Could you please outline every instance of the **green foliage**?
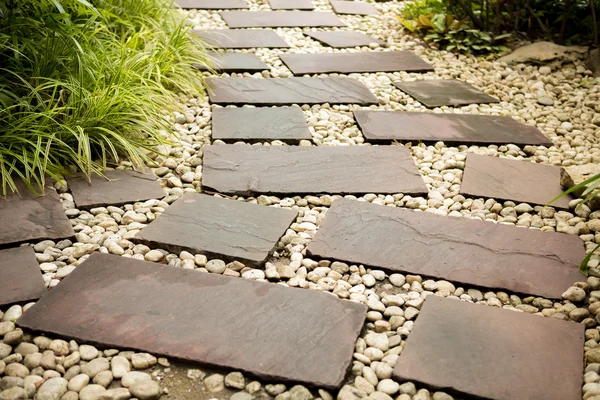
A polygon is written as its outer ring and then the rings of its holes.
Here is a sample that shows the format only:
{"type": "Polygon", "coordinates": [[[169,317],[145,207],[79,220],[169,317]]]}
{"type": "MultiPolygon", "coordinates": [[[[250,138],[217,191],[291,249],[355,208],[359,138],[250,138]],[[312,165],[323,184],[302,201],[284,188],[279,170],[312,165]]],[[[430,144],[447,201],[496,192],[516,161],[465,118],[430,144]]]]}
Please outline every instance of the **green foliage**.
{"type": "Polygon", "coordinates": [[[444,0],[418,0],[413,2],[406,4],[402,10],[403,17],[409,20],[414,20],[418,19],[421,15],[442,14],[447,14],[447,8],[444,0]]]}
{"type": "Polygon", "coordinates": [[[73,169],[89,175],[94,172],[100,173],[109,164],[125,157],[139,166],[149,159],[147,153],[157,145],[169,139],[169,125],[163,116],[175,107],[177,92],[191,91],[198,95],[203,81],[191,64],[206,64],[207,58],[203,45],[189,30],[168,0],[95,0],[92,5],[86,0],[0,0],[0,127],[0,177],[3,195],[16,189],[14,179],[20,177],[33,189],[43,189],[45,175],[58,179],[73,169]]]}

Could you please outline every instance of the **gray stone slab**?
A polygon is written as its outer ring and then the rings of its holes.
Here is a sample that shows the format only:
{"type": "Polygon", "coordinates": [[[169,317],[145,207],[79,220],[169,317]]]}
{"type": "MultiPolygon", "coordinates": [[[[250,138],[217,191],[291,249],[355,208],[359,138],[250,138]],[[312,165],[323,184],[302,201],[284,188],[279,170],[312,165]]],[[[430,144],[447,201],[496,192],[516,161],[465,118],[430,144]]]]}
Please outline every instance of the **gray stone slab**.
{"type": "Polygon", "coordinates": [[[333,9],[336,14],[363,15],[376,15],[380,13],[370,4],[365,2],[358,1],[336,0],[330,0],[330,3],[333,9]]]}
{"type": "Polygon", "coordinates": [[[349,78],[337,77],[333,78],[281,78],[267,79],[245,78],[210,78],[205,81],[209,89],[208,93],[211,102],[217,104],[245,105],[243,104],[262,105],[321,104],[325,103],[336,104],[350,104],[369,105],[378,103],[377,99],[364,84],[359,81],[349,78]]]}
{"type": "Polygon", "coordinates": [[[208,45],[213,47],[229,49],[264,48],[290,48],[289,44],[273,30],[263,29],[234,30],[228,29],[214,30],[194,30],[193,33],[197,35],[208,45]]]}
{"type": "Polygon", "coordinates": [[[382,46],[386,46],[385,42],[378,40],[359,32],[349,31],[320,31],[318,32],[304,32],[304,34],[320,42],[325,45],[335,48],[342,48],[362,46],[368,46],[372,43],[376,43],[382,46]]]}
{"type": "Polygon", "coordinates": [[[503,225],[460,217],[448,217],[398,208],[387,207],[374,204],[342,199],[334,202],[307,251],[312,256],[351,262],[406,273],[417,274],[486,288],[503,289],[515,292],[557,299],[572,284],[583,279],[577,267],[585,256],[584,243],[578,236],[503,225]]]}
{"type": "Polygon", "coordinates": [[[224,11],[219,13],[230,28],[270,27],[342,27],[346,25],[336,16],[332,13],[324,12],[298,11],[224,11]]]}
{"type": "Polygon", "coordinates": [[[545,136],[535,127],[519,123],[511,117],[461,114],[447,114],[385,111],[357,110],[354,114],[357,122],[367,140],[374,142],[385,142],[394,141],[434,143],[441,140],[448,145],[454,144],[459,145],[479,144],[484,145],[493,144],[542,145],[549,147],[553,145],[552,141],[545,136]]]}
{"type": "Polygon", "coordinates": [[[396,87],[430,108],[445,106],[457,106],[473,104],[498,103],[497,99],[484,93],[470,85],[458,80],[440,79],[434,80],[423,80],[408,82],[393,82],[396,87]]]}
{"type": "Polygon", "coordinates": [[[428,295],[394,370],[394,377],[401,382],[406,380],[419,383],[434,388],[449,389],[459,393],[461,398],[466,395],[478,398],[506,400],[558,399],[563,400],[580,400],[583,382],[584,354],[584,328],[582,324],[511,311],[428,295]]]}
{"type": "Polygon", "coordinates": [[[265,108],[212,108],[212,138],[227,141],[251,141],[278,140],[286,142],[297,142],[303,139],[311,140],[312,136],[309,130],[301,108],[297,107],[265,108]]]}
{"type": "Polygon", "coordinates": [[[273,249],[298,214],[294,211],[268,207],[255,204],[192,193],[187,193],[174,203],[163,213],[135,236],[134,241],[178,253],[183,250],[206,255],[212,258],[220,258],[228,260],[238,260],[250,265],[260,265],[272,253],[273,249]]]}
{"type": "Polygon", "coordinates": [[[148,172],[144,173],[127,170],[113,170],[104,172],[106,179],[97,175],[93,175],[90,183],[85,177],[75,177],[67,179],[68,184],[76,205],[78,208],[87,209],[104,206],[118,206],[129,203],[163,198],[165,194],[160,184],[152,173],[148,172]]]}
{"type": "MultiPolygon", "coordinates": [[[[561,167],[552,165],[532,163],[527,161],[519,160],[502,159],[490,156],[485,156],[468,153],[460,193],[466,196],[492,198],[499,200],[509,200],[528,203],[532,205],[545,205],[563,192],[560,182],[560,173],[561,167]]],[[[569,203],[574,197],[566,196],[552,203],[553,207],[568,209],[569,203]]]]}
{"type": "Polygon", "coordinates": [[[19,247],[5,250],[0,250],[0,280],[1,284],[0,297],[0,306],[5,306],[15,303],[19,303],[36,300],[47,292],[39,265],[36,259],[34,250],[30,247],[19,247]]]}
{"type": "Polygon", "coordinates": [[[341,385],[352,359],[355,343],[362,329],[367,309],[365,305],[340,299],[327,293],[283,286],[275,284],[194,271],[111,255],[95,253],[25,313],[18,321],[19,326],[110,348],[119,348],[156,354],[244,372],[267,381],[291,381],[334,390],[341,385]]]}
{"type": "Polygon", "coordinates": [[[342,53],[298,54],[284,54],[280,55],[281,59],[288,68],[296,75],[326,73],[356,73],[379,72],[391,72],[398,71],[421,72],[434,71],[433,67],[410,51],[400,51],[396,52],[376,52],[342,53]]]}
{"type": "Polygon", "coordinates": [[[208,10],[217,9],[221,10],[224,9],[249,9],[249,6],[245,0],[176,0],[176,5],[182,8],[187,9],[210,9],[208,10]]]}
{"type": "MultiPolygon", "coordinates": [[[[212,68],[218,72],[226,72],[230,73],[237,72],[258,72],[266,70],[270,70],[270,67],[254,54],[250,53],[224,53],[210,52],[208,53],[212,60],[212,68]]],[[[195,65],[196,68],[202,71],[208,71],[207,67],[203,65],[195,65]]]]}
{"type": "Polygon", "coordinates": [[[309,0],[269,0],[269,4],[272,10],[313,10],[315,5],[309,0]]]}
{"type": "Polygon", "coordinates": [[[19,193],[12,193],[0,199],[0,247],[5,247],[21,243],[47,239],[53,240],[69,238],[75,235],[70,221],[65,214],[58,194],[50,185],[46,185],[45,194],[39,196],[30,191],[20,179],[16,183],[19,193]]]}
{"type": "Polygon", "coordinates": [[[321,193],[342,194],[359,194],[370,193],[387,194],[400,193],[425,194],[427,190],[412,157],[406,148],[399,146],[322,146],[316,147],[225,145],[204,146],[203,188],[229,194],[317,194],[321,193]]]}

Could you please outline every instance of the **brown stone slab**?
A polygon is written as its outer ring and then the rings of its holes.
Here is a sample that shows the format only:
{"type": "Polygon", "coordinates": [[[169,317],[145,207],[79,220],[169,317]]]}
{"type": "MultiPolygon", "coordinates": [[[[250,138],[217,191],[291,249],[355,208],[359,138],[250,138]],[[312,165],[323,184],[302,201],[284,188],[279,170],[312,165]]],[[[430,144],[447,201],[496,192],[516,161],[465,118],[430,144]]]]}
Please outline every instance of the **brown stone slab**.
{"type": "Polygon", "coordinates": [[[143,229],[134,237],[134,241],[178,253],[185,250],[206,255],[213,258],[222,258],[228,260],[239,260],[250,265],[261,265],[272,252],[274,247],[297,216],[297,212],[289,210],[269,207],[194,193],[188,193],[181,197],[156,219],[143,229]]]}
{"type": "Polygon", "coordinates": [[[325,12],[299,11],[224,11],[219,13],[230,28],[270,27],[341,27],[346,26],[338,17],[331,13],[325,12]]]}
{"type": "Polygon", "coordinates": [[[438,216],[433,214],[343,199],[334,202],[307,251],[313,256],[363,264],[395,271],[423,275],[486,288],[505,289],[519,293],[558,298],[572,284],[583,279],[577,268],[585,256],[584,244],[578,236],[522,228],[463,218],[438,216]]]}
{"type": "Polygon", "coordinates": [[[324,103],[337,104],[350,104],[369,105],[378,103],[377,99],[363,83],[350,78],[334,77],[336,78],[281,78],[267,79],[245,78],[210,78],[205,81],[209,89],[208,93],[211,103],[222,104],[242,105],[246,104],[257,105],[263,105],[320,104],[324,103]]]}
{"type": "Polygon", "coordinates": [[[297,142],[304,139],[311,140],[312,136],[300,107],[292,107],[270,108],[261,107],[259,108],[213,108],[212,113],[212,138],[227,141],[249,141],[278,140],[286,142],[297,142]]]}
{"type": "Polygon", "coordinates": [[[318,32],[304,32],[304,34],[320,42],[325,45],[335,48],[342,48],[362,46],[368,46],[372,43],[376,43],[382,46],[386,46],[385,42],[378,40],[359,32],[349,31],[320,31],[318,32]]]}
{"type": "Polygon", "coordinates": [[[75,235],[70,221],[65,214],[59,197],[55,190],[47,184],[44,195],[38,196],[31,192],[21,180],[16,181],[19,192],[18,194],[12,193],[3,198],[0,197],[0,248],[21,243],[47,239],[53,240],[69,238],[75,235]]]}
{"type": "Polygon", "coordinates": [[[313,147],[229,145],[213,145],[204,147],[203,188],[229,194],[316,194],[321,193],[344,194],[359,194],[370,193],[387,194],[400,193],[423,194],[428,192],[410,153],[406,148],[399,146],[329,146],[313,147]]]}
{"type": "MultiPolygon", "coordinates": [[[[537,205],[545,205],[563,192],[560,182],[560,173],[561,167],[552,165],[531,163],[527,161],[519,160],[502,159],[490,156],[485,156],[469,153],[466,160],[460,193],[466,196],[492,198],[499,200],[509,200],[537,205]]],[[[566,196],[552,203],[553,207],[568,209],[569,203],[574,197],[566,196]]]]}
{"type": "Polygon", "coordinates": [[[256,29],[246,30],[214,29],[216,30],[194,30],[193,33],[197,35],[209,46],[228,49],[266,48],[290,48],[289,44],[280,36],[275,32],[271,30],[256,29]]]}
{"type": "Polygon", "coordinates": [[[245,0],[176,0],[176,5],[182,8],[187,9],[210,9],[208,10],[217,9],[221,10],[224,9],[249,9],[249,6],[245,0]]]}
{"type": "Polygon", "coordinates": [[[298,54],[283,54],[279,56],[285,64],[295,75],[325,73],[351,73],[384,72],[404,71],[417,72],[433,71],[433,67],[421,59],[413,53],[409,51],[400,51],[396,52],[376,52],[342,53],[298,54]]]}
{"type": "Polygon", "coordinates": [[[265,380],[298,382],[330,389],[340,387],[351,361],[355,343],[362,329],[367,309],[365,305],[339,299],[329,294],[316,291],[284,287],[280,285],[188,270],[117,256],[95,253],[31,308],[18,321],[19,326],[91,343],[97,343],[109,348],[118,347],[157,354],[245,372],[265,380]]]}
{"type": "Polygon", "coordinates": [[[358,1],[336,0],[330,0],[330,3],[333,9],[336,14],[364,15],[376,15],[380,13],[370,4],[365,2],[358,1]]]}
{"type": "Polygon", "coordinates": [[[108,205],[117,206],[129,203],[163,198],[165,194],[160,184],[152,173],[144,173],[127,170],[113,170],[104,172],[106,179],[97,175],[93,175],[90,184],[85,177],[76,177],[67,179],[69,188],[73,195],[75,203],[78,208],[86,209],[108,205]]]}
{"type": "Polygon", "coordinates": [[[457,106],[473,104],[498,103],[499,100],[482,92],[470,85],[459,80],[441,79],[435,80],[423,80],[408,82],[393,82],[396,87],[414,98],[427,107],[431,108],[445,106],[457,106]]]}
{"type": "Polygon", "coordinates": [[[380,141],[386,142],[393,141],[418,142],[433,143],[442,140],[446,145],[453,144],[481,144],[485,145],[492,144],[543,145],[549,147],[553,145],[552,141],[545,136],[535,127],[519,123],[511,117],[461,114],[448,114],[384,111],[358,110],[354,113],[357,122],[367,140],[375,142],[380,141]]]}
{"type": "Polygon", "coordinates": [[[309,0],[269,0],[269,4],[272,10],[313,10],[315,5],[309,0]]]}
{"type": "Polygon", "coordinates": [[[34,250],[30,247],[20,247],[4,250],[0,250],[0,280],[1,284],[0,297],[0,306],[36,300],[46,293],[46,289],[39,265],[36,259],[34,250]]]}
{"type": "Polygon", "coordinates": [[[505,400],[521,400],[544,399],[581,400],[582,373],[583,369],[584,328],[582,324],[507,310],[434,296],[428,296],[394,369],[394,377],[401,382],[406,380],[423,384],[434,388],[451,389],[463,395],[475,396],[479,398],[505,400]]]}
{"type": "MultiPolygon", "coordinates": [[[[271,69],[270,67],[254,54],[250,53],[225,53],[209,52],[208,54],[212,60],[212,67],[215,71],[232,73],[233,72],[258,72],[271,69]]],[[[198,69],[202,71],[206,71],[209,69],[204,65],[193,65],[198,69]]]]}

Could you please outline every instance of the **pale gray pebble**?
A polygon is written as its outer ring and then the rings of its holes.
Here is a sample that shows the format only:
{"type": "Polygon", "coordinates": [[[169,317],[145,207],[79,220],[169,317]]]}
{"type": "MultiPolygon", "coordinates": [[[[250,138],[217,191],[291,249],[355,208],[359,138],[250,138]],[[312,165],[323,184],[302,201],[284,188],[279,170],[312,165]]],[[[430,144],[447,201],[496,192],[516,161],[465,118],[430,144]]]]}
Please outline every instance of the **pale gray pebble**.
{"type": "Polygon", "coordinates": [[[107,371],[110,369],[110,365],[108,359],[104,358],[97,358],[85,364],[82,368],[82,372],[93,378],[98,374],[103,371],[107,371]]]}
{"type": "Polygon", "coordinates": [[[113,382],[113,376],[111,371],[103,371],[99,373],[93,378],[93,383],[98,384],[106,388],[113,382]]]}
{"type": "Polygon", "coordinates": [[[453,400],[453,397],[448,394],[444,392],[435,392],[432,397],[433,400],[453,400]]]}
{"type": "Polygon", "coordinates": [[[410,382],[406,382],[404,383],[399,385],[399,392],[402,394],[407,394],[411,396],[414,396],[417,392],[416,388],[414,383],[410,382]]]}
{"type": "Polygon", "coordinates": [[[129,360],[122,356],[114,356],[111,360],[111,370],[114,378],[120,379],[126,374],[131,371],[131,366],[129,360]]]}
{"type": "Polygon", "coordinates": [[[68,387],[67,387],[69,391],[73,391],[78,393],[89,383],[90,379],[88,375],[84,374],[79,374],[69,380],[68,385],[68,387]]]}
{"type": "Polygon", "coordinates": [[[234,393],[230,398],[230,400],[252,400],[255,398],[250,394],[242,391],[240,392],[234,393]]]}
{"type": "Polygon", "coordinates": [[[152,379],[150,375],[144,372],[136,371],[131,371],[124,375],[121,381],[122,386],[126,387],[127,388],[129,387],[136,382],[141,381],[151,380],[152,379]]]}
{"type": "Polygon", "coordinates": [[[276,396],[286,391],[286,386],[283,384],[267,384],[265,387],[266,392],[272,396],[276,396]]]}
{"type": "Polygon", "coordinates": [[[61,400],[79,400],[79,394],[75,392],[71,391],[69,391],[63,395],[60,399],[61,400]]]}
{"type": "Polygon", "coordinates": [[[226,264],[223,260],[217,259],[213,259],[215,260],[211,260],[206,263],[205,267],[209,272],[218,274],[222,274],[226,269],[226,264]]]}
{"type": "Polygon", "coordinates": [[[224,390],[224,379],[223,375],[219,374],[213,374],[203,380],[208,391],[213,392],[219,392],[223,390],[224,390]]]}
{"type": "Polygon", "coordinates": [[[421,389],[413,396],[413,400],[429,400],[431,399],[430,392],[426,389],[421,389]]]}
{"type": "Polygon", "coordinates": [[[585,290],[581,288],[573,286],[571,286],[562,294],[562,298],[573,302],[579,302],[584,300],[586,296],[585,290]]]}
{"type": "Polygon", "coordinates": [[[338,393],[337,400],[355,400],[362,399],[367,397],[366,393],[353,386],[349,385],[344,385],[338,393]]]}
{"type": "Polygon", "coordinates": [[[131,398],[131,394],[128,388],[114,388],[114,389],[110,389],[103,393],[98,399],[99,400],[127,400],[131,398]]]}
{"type": "Polygon", "coordinates": [[[56,377],[47,380],[40,386],[36,395],[36,400],[57,400],[67,392],[67,387],[68,383],[66,379],[60,377],[56,377]]]}
{"type": "Polygon", "coordinates": [[[391,395],[395,394],[399,389],[399,384],[396,382],[390,379],[384,379],[379,382],[377,386],[377,390],[386,394],[391,395]]]}
{"type": "Polygon", "coordinates": [[[98,357],[99,352],[94,346],[86,345],[83,345],[79,346],[79,351],[81,360],[88,361],[90,361],[98,357]]]}
{"type": "Polygon", "coordinates": [[[253,381],[249,383],[248,383],[245,388],[246,391],[251,394],[257,393],[261,388],[261,383],[257,381],[253,381]]]}
{"type": "Polygon", "coordinates": [[[146,369],[157,364],[157,358],[150,354],[146,353],[134,353],[131,358],[131,363],[135,369],[146,369]]]}
{"type": "Polygon", "coordinates": [[[28,395],[25,389],[17,386],[1,391],[0,392],[0,399],[5,400],[26,400],[28,399],[28,395]]]}
{"type": "Polygon", "coordinates": [[[406,278],[403,275],[399,274],[391,274],[389,278],[391,284],[395,286],[400,287],[406,282],[406,278]]]}
{"type": "Polygon", "coordinates": [[[79,394],[79,400],[97,400],[100,396],[106,392],[106,388],[100,385],[95,384],[91,384],[83,388],[79,394]]]}
{"type": "Polygon", "coordinates": [[[228,374],[227,374],[224,381],[226,387],[228,387],[236,389],[243,390],[245,386],[245,380],[243,374],[239,372],[232,372],[228,374]]]}
{"type": "Polygon", "coordinates": [[[162,390],[160,386],[156,381],[150,380],[136,382],[129,387],[130,394],[140,400],[156,400],[160,398],[162,394],[162,390]]]}
{"type": "Polygon", "coordinates": [[[305,387],[301,385],[296,385],[291,388],[289,392],[290,394],[290,400],[310,400],[314,398],[314,397],[310,391],[305,387]]]}

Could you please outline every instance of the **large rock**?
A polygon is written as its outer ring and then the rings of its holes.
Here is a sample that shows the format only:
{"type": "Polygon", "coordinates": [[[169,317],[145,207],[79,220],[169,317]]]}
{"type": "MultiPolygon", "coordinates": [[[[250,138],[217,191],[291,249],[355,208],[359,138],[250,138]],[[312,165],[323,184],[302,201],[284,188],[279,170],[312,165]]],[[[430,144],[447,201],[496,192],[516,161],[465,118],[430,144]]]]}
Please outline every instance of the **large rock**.
{"type": "MultiPolygon", "coordinates": [[[[600,174],[600,165],[591,163],[589,164],[577,165],[561,168],[561,186],[565,189],[569,189],[583,182],[596,174],[600,174]]],[[[597,195],[586,204],[593,210],[600,209],[600,195],[597,195]]],[[[578,197],[582,197],[584,192],[588,186],[588,185],[571,193],[578,197]]]]}
{"type": "Polygon", "coordinates": [[[595,77],[600,77],[600,49],[594,49],[589,53],[586,62],[587,60],[587,65],[590,70],[592,70],[594,78],[595,77]]]}
{"type": "Polygon", "coordinates": [[[511,53],[498,60],[510,64],[529,63],[540,64],[552,62],[571,62],[584,57],[588,49],[582,46],[572,46],[568,47],[549,42],[542,41],[523,46],[518,48],[511,53]]]}

